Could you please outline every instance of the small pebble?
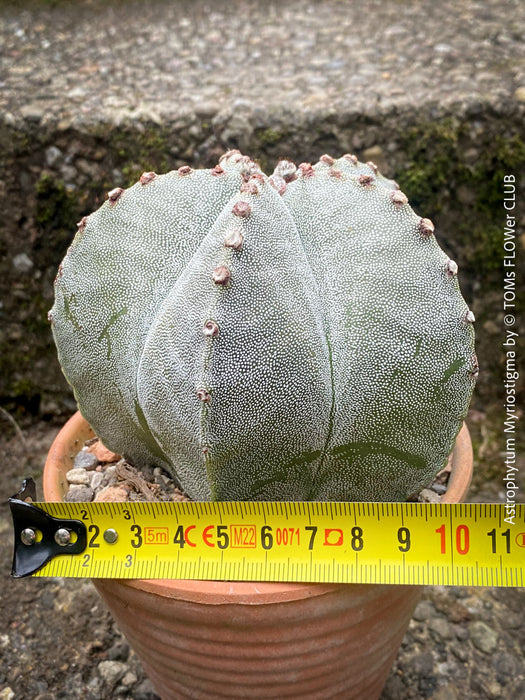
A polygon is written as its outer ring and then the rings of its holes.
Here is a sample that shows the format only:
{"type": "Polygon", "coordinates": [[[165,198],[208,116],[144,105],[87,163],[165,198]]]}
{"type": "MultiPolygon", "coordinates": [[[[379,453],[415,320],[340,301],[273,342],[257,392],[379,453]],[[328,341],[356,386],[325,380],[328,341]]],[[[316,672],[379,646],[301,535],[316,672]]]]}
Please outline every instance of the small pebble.
{"type": "Polygon", "coordinates": [[[88,473],[84,469],[80,468],[74,468],[76,469],[69,470],[66,474],[66,478],[69,483],[73,485],[88,485],[90,482],[90,477],[88,473]]]}
{"type": "Polygon", "coordinates": [[[441,497],[434,491],[426,488],[421,490],[418,497],[418,501],[422,503],[441,503],[441,497]]]}
{"type": "Polygon", "coordinates": [[[100,440],[98,440],[88,447],[88,452],[94,454],[98,461],[101,462],[110,463],[119,461],[122,458],[117,454],[106,448],[100,440]]]}
{"type": "Polygon", "coordinates": [[[147,677],[137,685],[133,692],[133,700],[159,700],[159,698],[155,691],[151,682],[147,677]]]}
{"type": "Polygon", "coordinates": [[[52,168],[56,165],[59,160],[63,158],[63,154],[61,150],[57,147],[52,145],[46,149],[45,153],[46,163],[48,167],[52,168]]]}
{"type": "Polygon", "coordinates": [[[91,502],[94,496],[94,492],[92,488],[88,486],[82,485],[72,485],[69,490],[64,499],[67,502],[75,502],[79,503],[86,502],[91,502]]]}
{"type": "Polygon", "coordinates": [[[433,605],[430,601],[424,600],[418,603],[413,615],[414,619],[421,621],[425,621],[430,619],[435,613],[435,609],[433,605]]]}
{"type": "Polygon", "coordinates": [[[96,471],[92,473],[91,478],[91,486],[95,491],[101,487],[103,483],[104,479],[104,474],[105,473],[96,471]]]}
{"type": "Polygon", "coordinates": [[[434,660],[431,653],[420,653],[422,654],[417,654],[410,660],[409,664],[410,670],[419,676],[427,676],[432,673],[434,664],[434,660]]]}
{"type": "Polygon", "coordinates": [[[463,643],[454,643],[450,646],[450,650],[455,657],[460,661],[464,663],[468,661],[469,657],[469,653],[467,649],[463,643]]]}
{"type": "Polygon", "coordinates": [[[121,683],[124,688],[131,688],[137,681],[137,677],[133,672],[129,671],[123,676],[122,680],[121,678],[121,683]]]}
{"type": "Polygon", "coordinates": [[[460,641],[464,641],[468,640],[469,636],[468,630],[464,627],[459,625],[456,628],[456,638],[460,641]]]}
{"type": "Polygon", "coordinates": [[[458,700],[459,698],[458,693],[456,687],[451,683],[446,684],[448,685],[440,687],[432,696],[432,700],[458,700]]]}
{"type": "Polygon", "coordinates": [[[475,621],[468,626],[470,637],[470,639],[475,647],[484,653],[489,654],[493,652],[496,648],[498,639],[495,631],[482,621],[475,621]]]}
{"type": "Polygon", "coordinates": [[[73,467],[76,469],[83,469],[87,471],[91,471],[95,469],[98,464],[98,460],[96,455],[86,450],[81,450],[75,458],[73,467]]]}
{"type": "Polygon", "coordinates": [[[26,253],[21,253],[14,256],[13,261],[13,266],[17,272],[23,273],[27,273],[33,268],[34,264],[33,262],[26,253]]]}
{"type": "Polygon", "coordinates": [[[448,609],[448,617],[450,621],[457,623],[465,622],[471,620],[471,615],[465,606],[460,603],[456,601],[448,609]]]}
{"type": "Polygon", "coordinates": [[[509,679],[519,677],[523,672],[523,661],[514,655],[506,652],[502,652],[495,655],[492,660],[492,664],[498,675],[498,679],[500,682],[504,682],[509,679]]]}
{"type": "Polygon", "coordinates": [[[525,86],[520,86],[515,90],[514,94],[514,98],[519,102],[525,102],[525,86]]]}
{"type": "Polygon", "coordinates": [[[128,643],[124,641],[117,641],[107,652],[107,656],[109,660],[127,661],[130,651],[130,647],[128,643]]]}
{"type": "Polygon", "coordinates": [[[99,662],[98,666],[98,672],[99,674],[109,686],[113,686],[120,681],[128,670],[128,668],[126,664],[120,661],[112,660],[107,660],[99,662]]]}
{"type": "Polygon", "coordinates": [[[116,477],[116,467],[113,465],[109,465],[111,466],[107,466],[103,473],[105,476],[106,481],[109,483],[110,480],[116,477]]]}
{"type": "Polygon", "coordinates": [[[445,640],[451,639],[453,637],[451,628],[449,624],[446,619],[440,618],[435,618],[430,621],[429,625],[429,629],[434,639],[438,642],[445,640]]]}
{"type": "Polygon", "coordinates": [[[95,502],[124,502],[128,500],[129,494],[128,490],[122,486],[108,486],[98,493],[95,498],[95,502]]]}

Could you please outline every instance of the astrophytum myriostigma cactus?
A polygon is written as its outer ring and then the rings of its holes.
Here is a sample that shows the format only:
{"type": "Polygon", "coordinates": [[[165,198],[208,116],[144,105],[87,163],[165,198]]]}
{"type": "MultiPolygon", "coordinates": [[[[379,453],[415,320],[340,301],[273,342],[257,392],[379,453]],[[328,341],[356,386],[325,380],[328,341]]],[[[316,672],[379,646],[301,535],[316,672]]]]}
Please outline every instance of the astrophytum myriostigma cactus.
{"type": "Polygon", "coordinates": [[[456,265],[436,244],[432,222],[416,215],[395,183],[381,176],[373,163],[360,164],[354,156],[324,157],[314,166],[281,161],[268,178],[253,161],[233,150],[212,170],[180,169],[162,176],[146,172],[133,188],[112,190],[102,208],[83,220],[57,275],[55,303],[50,318],[64,373],[74,389],[79,408],[108,447],[127,456],[137,467],[149,463],[167,468],[192,498],[206,500],[403,500],[426,485],[445,464],[467,409],[478,368],[473,348],[473,317],[459,291],[456,265]]]}

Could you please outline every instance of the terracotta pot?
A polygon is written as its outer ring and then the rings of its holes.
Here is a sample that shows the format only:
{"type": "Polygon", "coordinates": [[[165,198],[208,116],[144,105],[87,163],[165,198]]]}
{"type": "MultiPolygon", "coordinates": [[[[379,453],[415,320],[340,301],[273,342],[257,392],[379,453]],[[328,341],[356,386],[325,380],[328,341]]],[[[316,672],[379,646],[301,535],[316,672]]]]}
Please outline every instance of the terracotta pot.
{"type": "MultiPolygon", "coordinates": [[[[419,586],[257,583],[172,580],[98,580],[94,583],[142,663],[162,699],[276,698],[376,700],[379,696],[422,590],[419,586]]],[[[65,473],[70,469],[77,451],[94,433],[79,413],[64,426],[50,449],[44,472],[44,497],[50,501],[62,500],[66,487],[65,473]]],[[[472,448],[468,431],[465,425],[459,434],[453,454],[451,476],[444,502],[461,502],[466,495],[472,474],[472,448]]]]}

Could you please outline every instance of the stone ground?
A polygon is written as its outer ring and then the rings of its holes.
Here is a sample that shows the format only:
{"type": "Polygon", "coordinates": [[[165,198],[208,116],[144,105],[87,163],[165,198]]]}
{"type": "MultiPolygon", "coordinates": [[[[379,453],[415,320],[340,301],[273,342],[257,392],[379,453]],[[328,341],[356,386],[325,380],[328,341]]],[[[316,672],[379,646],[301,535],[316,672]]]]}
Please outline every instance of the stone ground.
{"type": "MultiPolygon", "coordinates": [[[[0,402],[18,419],[22,438],[3,412],[0,416],[0,571],[0,700],[102,699],[154,700],[155,696],[139,665],[88,582],[60,580],[10,580],[11,528],[6,501],[26,476],[40,477],[45,453],[72,403],[56,363],[45,318],[52,301],[52,281],[79,218],[99,204],[108,188],[129,185],[144,170],[164,171],[185,164],[212,165],[223,149],[239,147],[268,165],[282,155],[298,160],[316,160],[324,153],[356,152],[362,160],[374,160],[387,176],[396,178],[420,214],[434,218],[441,243],[460,264],[464,293],[476,316],[481,375],[469,420],[475,446],[475,474],[470,501],[502,501],[503,451],[501,412],[501,283],[498,264],[502,233],[501,182],[504,174],[515,172],[522,193],[525,180],[525,5],[518,0],[372,0],[367,3],[295,0],[284,2],[221,1],[167,2],[28,0],[0,3],[0,212],[0,402]]],[[[525,630],[523,589],[426,588],[382,694],[382,700],[525,699],[525,630]]],[[[525,223],[522,196],[517,208],[518,222],[525,223]]]]}

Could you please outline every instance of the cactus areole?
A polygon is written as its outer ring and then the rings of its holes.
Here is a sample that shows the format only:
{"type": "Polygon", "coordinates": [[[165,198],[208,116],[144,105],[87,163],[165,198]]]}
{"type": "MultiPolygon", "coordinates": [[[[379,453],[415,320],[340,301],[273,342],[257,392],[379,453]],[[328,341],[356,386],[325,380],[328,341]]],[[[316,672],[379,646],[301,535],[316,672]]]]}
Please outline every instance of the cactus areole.
{"type": "Polygon", "coordinates": [[[81,412],[109,448],[124,455],[138,467],[157,464],[172,473],[191,497],[200,500],[404,500],[429,483],[446,462],[467,410],[478,369],[474,349],[473,317],[459,291],[456,265],[437,245],[432,222],[415,214],[394,182],[381,176],[373,163],[361,164],[354,156],[322,157],[315,166],[281,161],[268,178],[250,158],[232,150],[211,170],[184,167],[164,175],[147,172],[130,189],[115,188],[100,209],[83,220],[57,275],[55,301],[50,318],[62,368],[74,390],[81,412]]]}

